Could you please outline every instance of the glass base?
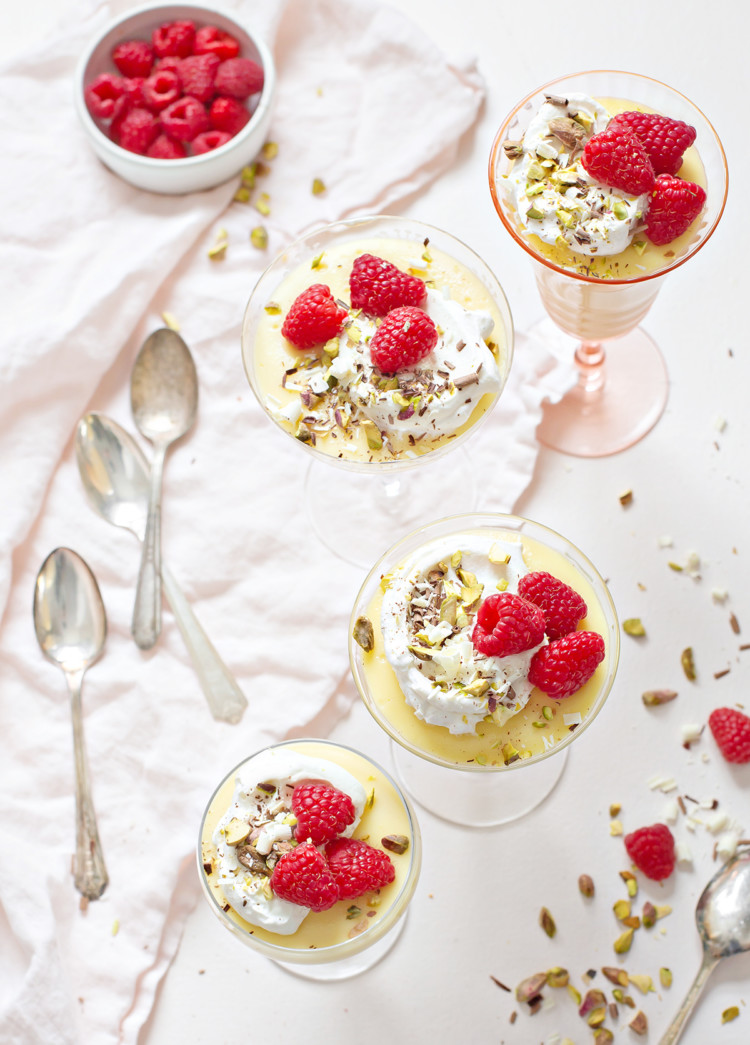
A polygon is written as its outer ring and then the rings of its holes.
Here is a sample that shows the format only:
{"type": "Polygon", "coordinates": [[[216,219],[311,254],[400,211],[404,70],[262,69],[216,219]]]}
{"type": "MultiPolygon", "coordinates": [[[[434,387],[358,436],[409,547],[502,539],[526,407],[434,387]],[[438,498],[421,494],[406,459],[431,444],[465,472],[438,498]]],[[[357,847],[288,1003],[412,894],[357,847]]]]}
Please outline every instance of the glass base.
{"type": "Polygon", "coordinates": [[[391,740],[391,752],[399,782],[415,801],[441,819],[464,826],[475,827],[497,826],[514,821],[529,813],[546,799],[560,780],[567,761],[567,749],[537,763],[506,771],[470,772],[439,766],[416,756],[391,740]]]}
{"type": "Polygon", "coordinates": [[[451,504],[451,491],[460,491],[461,508],[470,511],[476,507],[477,487],[467,454],[460,448],[433,461],[428,457],[400,470],[373,470],[373,474],[358,473],[317,461],[310,463],[305,482],[306,504],[311,524],[320,541],[340,558],[359,567],[368,568],[401,536],[444,515],[451,504]]]}
{"type": "Polygon", "coordinates": [[[275,964],[289,973],[305,979],[334,982],[351,978],[365,972],[376,964],[391,950],[403,931],[408,914],[408,910],[383,937],[362,951],[348,958],[316,965],[289,963],[273,959],[275,964]]]}
{"type": "MultiPolygon", "coordinates": [[[[668,396],[668,375],[664,360],[655,342],[639,327],[622,337],[603,342],[604,358],[599,367],[590,367],[580,375],[579,383],[556,404],[545,404],[536,436],[543,445],[575,456],[598,457],[614,454],[636,443],[652,429],[664,411],[668,396]]],[[[572,360],[577,344],[575,340],[559,330],[550,319],[544,319],[529,331],[529,337],[541,340],[556,355],[572,360]]]]}

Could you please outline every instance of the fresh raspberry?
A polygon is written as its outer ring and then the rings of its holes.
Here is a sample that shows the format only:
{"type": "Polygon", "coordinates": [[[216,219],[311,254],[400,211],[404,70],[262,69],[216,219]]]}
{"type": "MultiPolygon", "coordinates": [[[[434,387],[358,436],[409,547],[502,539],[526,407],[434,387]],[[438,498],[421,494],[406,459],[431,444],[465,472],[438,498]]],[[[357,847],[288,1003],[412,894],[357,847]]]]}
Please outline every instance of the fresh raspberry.
{"type": "Polygon", "coordinates": [[[159,132],[158,121],[150,111],[142,108],[132,108],[125,113],[121,120],[117,121],[116,129],[112,128],[117,136],[117,142],[122,148],[141,155],[145,155],[149,147],[156,138],[159,132]]]}
{"type": "Polygon", "coordinates": [[[196,31],[193,51],[195,55],[204,54],[214,54],[221,60],[238,57],[240,49],[240,44],[233,36],[214,26],[204,26],[196,31]]]}
{"type": "Polygon", "coordinates": [[[250,113],[240,102],[233,98],[227,97],[215,98],[209,110],[209,118],[214,129],[224,131],[232,136],[236,135],[247,123],[250,118],[250,113]]]}
{"type": "Polygon", "coordinates": [[[187,153],[185,146],[181,143],[172,139],[164,134],[160,134],[148,148],[146,155],[153,158],[164,159],[176,159],[186,157],[187,153]]]}
{"type": "Polygon", "coordinates": [[[401,370],[413,367],[432,351],[437,343],[438,337],[437,329],[432,319],[420,307],[404,306],[395,309],[388,314],[377,329],[370,342],[370,353],[373,363],[385,374],[393,374],[401,370]]]}
{"type": "Polygon", "coordinates": [[[543,646],[533,656],[530,664],[528,677],[530,682],[553,699],[561,699],[580,689],[591,677],[605,654],[604,640],[598,633],[587,631],[574,631],[543,646]]]}
{"type": "Polygon", "coordinates": [[[103,73],[88,84],[84,91],[84,97],[88,110],[95,119],[108,119],[112,117],[117,100],[122,96],[123,88],[123,80],[119,77],[109,73],[103,73]]]}
{"type": "Polygon", "coordinates": [[[675,175],[680,168],[684,151],[692,145],[696,137],[696,129],[682,121],[669,118],[658,114],[631,111],[618,114],[608,123],[608,129],[627,127],[640,141],[648,154],[656,175],[664,173],[675,175]]]}
{"type": "Polygon", "coordinates": [[[654,185],[655,175],[651,162],[645,149],[636,136],[626,128],[609,128],[589,138],[580,161],[591,177],[609,187],[618,189],[636,196],[649,191],[654,185]]]}
{"type": "Polygon", "coordinates": [[[340,334],[348,314],[346,310],[337,305],[328,286],[324,284],[313,284],[300,294],[291,305],[282,327],[281,333],[296,349],[304,351],[324,343],[340,334]]]}
{"type": "Polygon", "coordinates": [[[119,44],[113,49],[111,57],[113,62],[123,76],[130,78],[145,78],[150,74],[154,59],[154,51],[146,41],[140,40],[130,40],[119,44]]]}
{"type": "Polygon", "coordinates": [[[323,856],[315,846],[310,843],[304,843],[285,853],[277,862],[270,879],[271,888],[278,897],[295,904],[307,907],[316,912],[327,910],[335,904],[339,898],[339,891],[336,881],[323,856]]]}
{"type": "Polygon", "coordinates": [[[665,824],[655,824],[650,826],[641,828],[625,836],[624,841],[629,857],[640,871],[648,878],[658,881],[668,878],[673,872],[675,865],[675,844],[673,835],[665,824]]]}
{"type": "Polygon", "coordinates": [[[684,233],[700,213],[706,200],[706,192],[698,185],[666,174],[658,176],[651,193],[646,216],[646,226],[645,233],[654,245],[665,245],[684,233]]]}
{"type": "Polygon", "coordinates": [[[163,110],[160,115],[162,128],[171,137],[183,142],[191,141],[199,134],[210,129],[208,115],[203,105],[196,99],[186,95],[180,98],[163,110]]]}
{"type": "Polygon", "coordinates": [[[709,716],[708,723],[715,740],[725,760],[731,763],[742,764],[750,762],[750,718],[736,709],[724,707],[713,710],[709,716]]]}
{"type": "Polygon", "coordinates": [[[216,55],[210,54],[193,55],[181,60],[179,68],[179,76],[184,93],[193,97],[204,103],[209,101],[214,95],[214,81],[217,70],[220,64],[220,60],[216,55]]]}
{"type": "Polygon", "coordinates": [[[322,845],[342,833],[345,828],[354,822],[356,815],[354,804],[349,795],[335,788],[323,781],[310,780],[301,782],[294,787],[291,803],[293,813],[298,818],[294,837],[299,841],[309,840],[316,846],[322,845]]]}
{"type": "Polygon", "coordinates": [[[574,589],[547,572],[533,572],[523,576],[518,583],[518,594],[538,606],[543,612],[546,624],[546,634],[551,641],[575,630],[578,624],[587,614],[587,606],[584,600],[574,589]]]}
{"type": "Polygon", "coordinates": [[[169,23],[165,23],[153,31],[152,38],[153,50],[158,57],[176,56],[180,58],[188,57],[193,51],[193,44],[195,36],[195,25],[192,21],[179,20],[169,23]]]}
{"type": "Polygon", "coordinates": [[[182,94],[180,78],[176,72],[167,70],[160,70],[146,79],[143,85],[143,96],[147,107],[153,112],[160,112],[178,100],[182,94]]]}
{"type": "Polygon", "coordinates": [[[422,279],[403,272],[390,262],[370,254],[363,254],[355,259],[349,279],[352,308],[361,309],[369,316],[383,317],[396,308],[402,306],[422,306],[426,297],[426,287],[422,279]]]}
{"type": "Polygon", "coordinates": [[[216,73],[215,82],[215,89],[217,94],[230,96],[243,101],[250,96],[262,90],[264,82],[264,75],[262,67],[251,59],[236,57],[221,62],[216,73]]]}
{"type": "Polygon", "coordinates": [[[387,853],[370,845],[364,841],[346,838],[337,838],[327,844],[325,851],[330,871],[337,885],[340,899],[345,900],[356,898],[379,889],[391,883],[395,877],[395,869],[387,853]]]}
{"type": "Polygon", "coordinates": [[[544,614],[540,608],[519,595],[508,592],[488,596],[480,605],[472,637],[474,648],[483,655],[503,657],[524,652],[540,644],[544,638],[545,628],[544,614]]]}
{"type": "Polygon", "coordinates": [[[127,78],[122,81],[122,97],[126,99],[128,104],[132,107],[147,107],[144,92],[145,79],[141,77],[127,78]]]}
{"type": "Polygon", "coordinates": [[[182,61],[182,59],[176,56],[166,56],[161,58],[160,58],[155,62],[152,73],[155,73],[161,71],[169,71],[176,72],[179,76],[179,71],[182,61]]]}
{"type": "Polygon", "coordinates": [[[203,154],[214,150],[224,145],[231,140],[232,136],[227,132],[211,129],[200,134],[195,137],[192,142],[191,147],[193,155],[203,154]]]}

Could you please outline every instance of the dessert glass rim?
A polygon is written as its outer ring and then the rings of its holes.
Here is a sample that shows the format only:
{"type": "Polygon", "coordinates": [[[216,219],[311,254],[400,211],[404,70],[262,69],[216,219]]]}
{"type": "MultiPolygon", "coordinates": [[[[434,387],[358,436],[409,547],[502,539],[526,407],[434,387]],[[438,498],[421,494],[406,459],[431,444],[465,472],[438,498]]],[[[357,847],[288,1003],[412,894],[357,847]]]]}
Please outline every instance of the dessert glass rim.
{"type": "Polygon", "coordinates": [[[512,237],[535,262],[555,272],[580,282],[604,286],[631,285],[662,277],[678,268],[695,255],[713,234],[722,216],[728,196],[728,168],[726,156],[722,143],[713,125],[698,106],[681,92],[656,78],[627,70],[592,69],[573,72],[556,77],[535,88],[513,107],[503,121],[492,143],[488,168],[489,185],[494,207],[503,224],[512,237]],[[653,84],[678,96],[705,121],[706,127],[712,133],[720,154],[724,170],[724,185],[723,198],[711,224],[705,233],[685,255],[667,267],[648,273],[628,278],[602,278],[583,274],[554,263],[535,250],[518,231],[506,215],[502,199],[502,191],[498,191],[496,175],[500,151],[507,136],[507,130],[514,117],[539,94],[565,80],[596,75],[630,76],[653,84]]]}
{"type": "Polygon", "coordinates": [[[345,959],[357,954],[384,937],[404,915],[416,888],[421,868],[422,848],[419,824],[411,801],[393,775],[371,756],[347,744],[320,738],[307,736],[267,744],[241,760],[224,776],[212,792],[200,820],[197,849],[198,874],[204,894],[216,916],[230,931],[247,945],[267,957],[282,963],[312,965],[345,959]],[[203,866],[202,849],[205,822],[212,805],[218,794],[246,763],[268,750],[310,744],[344,750],[373,765],[394,789],[407,814],[410,832],[409,865],[401,887],[386,913],[365,931],[350,939],[324,947],[301,949],[274,944],[254,935],[252,922],[247,930],[233,921],[218,900],[211,887],[203,866]]]}
{"type": "Polygon", "coordinates": [[[217,155],[223,155],[242,143],[255,130],[272,103],[275,85],[275,70],[271,53],[264,40],[240,22],[234,14],[210,4],[168,2],[170,3],[146,3],[129,9],[111,18],[88,44],[76,65],[74,100],[78,115],[86,129],[109,155],[120,157],[124,155],[145,169],[162,170],[167,162],[170,169],[197,169],[209,165],[217,155]],[[129,152],[114,141],[105,133],[91,114],[85,102],[86,73],[90,62],[106,38],[132,21],[137,21],[141,16],[154,13],[156,25],[170,15],[170,11],[183,16],[192,12],[195,20],[204,21],[211,16],[232,25],[248,39],[257,51],[264,74],[264,84],[257,104],[245,126],[227,142],[215,149],[202,154],[173,158],[167,160],[129,152]]]}
{"type": "MultiPolygon", "coordinates": [[[[246,378],[265,415],[289,438],[295,438],[270,412],[253,371],[254,344],[248,344],[247,330],[251,326],[255,310],[259,309],[258,296],[278,272],[273,288],[278,288],[293,268],[286,268],[290,252],[303,250],[307,244],[323,236],[345,235],[350,239],[360,231],[366,236],[369,228],[380,225],[415,231],[417,241],[433,234],[446,240],[448,246],[435,242],[435,248],[448,254],[453,243],[476,263],[477,269],[472,274],[482,281],[501,315],[504,328],[504,361],[501,370],[502,383],[492,402],[482,414],[467,430],[432,450],[416,456],[366,462],[336,457],[306,442],[295,440],[313,458],[354,472],[382,474],[386,471],[404,470],[438,458],[464,442],[468,436],[486,422],[507,385],[514,354],[514,324],[509,302],[501,284],[490,265],[470,246],[452,232],[419,219],[387,213],[372,213],[319,224],[298,236],[281,249],[260,275],[252,289],[244,311],[241,329],[241,355],[246,378]],[[486,274],[490,281],[488,286],[480,272],[486,274]]],[[[373,237],[410,240],[412,236],[399,236],[385,230],[372,232],[373,237]]],[[[461,258],[453,257],[463,265],[461,258]]]]}
{"type": "Polygon", "coordinates": [[[588,728],[601,710],[614,683],[620,652],[619,621],[614,602],[604,579],[589,558],[570,540],[550,527],[529,518],[510,513],[490,512],[475,512],[444,517],[416,528],[393,544],[377,561],[368,573],[356,597],[349,623],[349,651],[350,667],[359,694],[371,715],[393,740],[406,750],[436,765],[468,773],[507,772],[540,762],[567,749],[574,739],[588,728]],[[529,530],[528,536],[540,539],[548,535],[575,554],[571,562],[585,574],[601,604],[608,629],[605,664],[607,673],[593,706],[580,724],[564,739],[542,753],[507,764],[454,763],[434,754],[402,737],[371,698],[367,681],[361,662],[362,651],[353,636],[355,622],[372,599],[375,589],[373,582],[379,585],[386,564],[390,563],[391,570],[396,569],[409,549],[416,551],[431,538],[448,537],[452,534],[503,529],[522,535],[529,530]]]}

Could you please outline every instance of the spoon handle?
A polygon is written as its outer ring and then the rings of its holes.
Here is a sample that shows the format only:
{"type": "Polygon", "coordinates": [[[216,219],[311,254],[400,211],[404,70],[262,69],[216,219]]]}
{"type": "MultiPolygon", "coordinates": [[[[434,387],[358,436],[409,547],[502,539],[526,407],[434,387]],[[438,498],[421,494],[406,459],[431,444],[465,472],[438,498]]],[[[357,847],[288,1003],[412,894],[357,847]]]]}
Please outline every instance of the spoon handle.
{"type": "Polygon", "coordinates": [[[156,442],[151,467],[149,505],[136,591],[135,602],[131,630],[136,644],[142,649],[150,649],[155,645],[161,630],[161,488],[166,444],[156,442]]]}
{"type": "Polygon", "coordinates": [[[104,891],[109,880],[100,842],[90,786],[84,740],[81,704],[81,686],[84,672],[65,672],[71,699],[71,703],[74,749],[76,811],[76,849],[74,879],[75,886],[80,893],[90,900],[98,899],[104,891]]]}
{"type": "Polygon", "coordinates": [[[196,671],[212,715],[217,720],[232,723],[239,722],[247,705],[246,697],[222,660],[198,621],[189,603],[164,563],[162,563],[162,579],[165,593],[196,671]]]}
{"type": "Polygon", "coordinates": [[[704,951],[702,962],[699,970],[678,1012],[661,1040],[659,1045],[676,1045],[710,974],[719,960],[704,951]]]}

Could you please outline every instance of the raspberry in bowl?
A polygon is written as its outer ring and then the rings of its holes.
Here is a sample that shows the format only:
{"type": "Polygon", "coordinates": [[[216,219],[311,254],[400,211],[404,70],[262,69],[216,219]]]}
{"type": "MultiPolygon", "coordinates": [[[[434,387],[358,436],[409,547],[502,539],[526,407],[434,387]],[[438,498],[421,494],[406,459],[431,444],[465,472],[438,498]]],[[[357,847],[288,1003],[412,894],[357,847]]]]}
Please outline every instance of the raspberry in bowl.
{"type": "Polygon", "coordinates": [[[649,77],[620,71],[594,70],[561,77],[532,92],[515,106],[497,133],[490,156],[489,179],[493,203],[505,229],[531,259],[539,293],[549,318],[532,329],[531,335],[556,346],[555,352],[575,358],[580,381],[559,404],[547,405],[539,432],[542,443],[579,456],[602,456],[622,450],[644,436],[662,415],[668,392],[667,369],[658,348],[640,327],[667,275],[693,257],[709,239],[723,214],[728,184],[726,159],[716,131],[698,108],[677,91],[649,77]]]}
{"type": "Polygon", "coordinates": [[[265,141],[271,117],[276,82],[273,59],[265,43],[228,16],[205,6],[162,5],[137,8],[111,23],[81,57],[76,74],[75,101],[81,123],[97,156],[116,174],[137,187],[158,193],[179,194],[210,188],[231,178],[256,156],[265,141]]]}
{"type": "Polygon", "coordinates": [[[355,602],[350,627],[350,661],[356,685],[370,713],[392,738],[394,759],[407,789],[424,807],[448,820],[479,826],[511,821],[529,811],[547,796],[564,769],[566,748],[592,723],[612,687],[619,654],[619,632],[616,612],[605,583],[590,561],[566,539],[542,525],[517,516],[475,514],[445,518],[423,527],[394,544],[371,570],[355,602]]]}
{"type": "MultiPolygon", "coordinates": [[[[507,382],[513,351],[513,325],[507,302],[496,277],[471,249],[447,232],[421,222],[393,216],[378,216],[339,222],[306,235],[285,249],[259,279],[246,309],[242,333],[243,362],[250,385],[267,416],[314,459],[307,485],[314,525],[320,535],[336,533],[327,543],[342,556],[365,566],[372,561],[372,544],[387,547],[395,524],[415,525],[400,513],[419,509],[425,519],[439,512],[452,478],[444,457],[467,440],[487,418],[507,382]],[[401,497],[398,476],[409,469],[409,481],[401,497]],[[386,506],[376,479],[390,483],[386,506]],[[350,555],[341,550],[349,543],[361,546],[350,555]]],[[[464,503],[471,505],[471,470],[464,464],[457,477],[464,503]]]]}
{"type": "Polygon", "coordinates": [[[229,772],[209,801],[201,827],[198,852],[200,881],[209,904],[224,925],[243,942],[291,972],[309,979],[330,980],[345,979],[368,969],[390,950],[404,925],[404,916],[418,879],[421,861],[421,836],[411,805],[384,769],[357,751],[328,741],[304,739],[285,742],[260,751],[229,772]]]}

